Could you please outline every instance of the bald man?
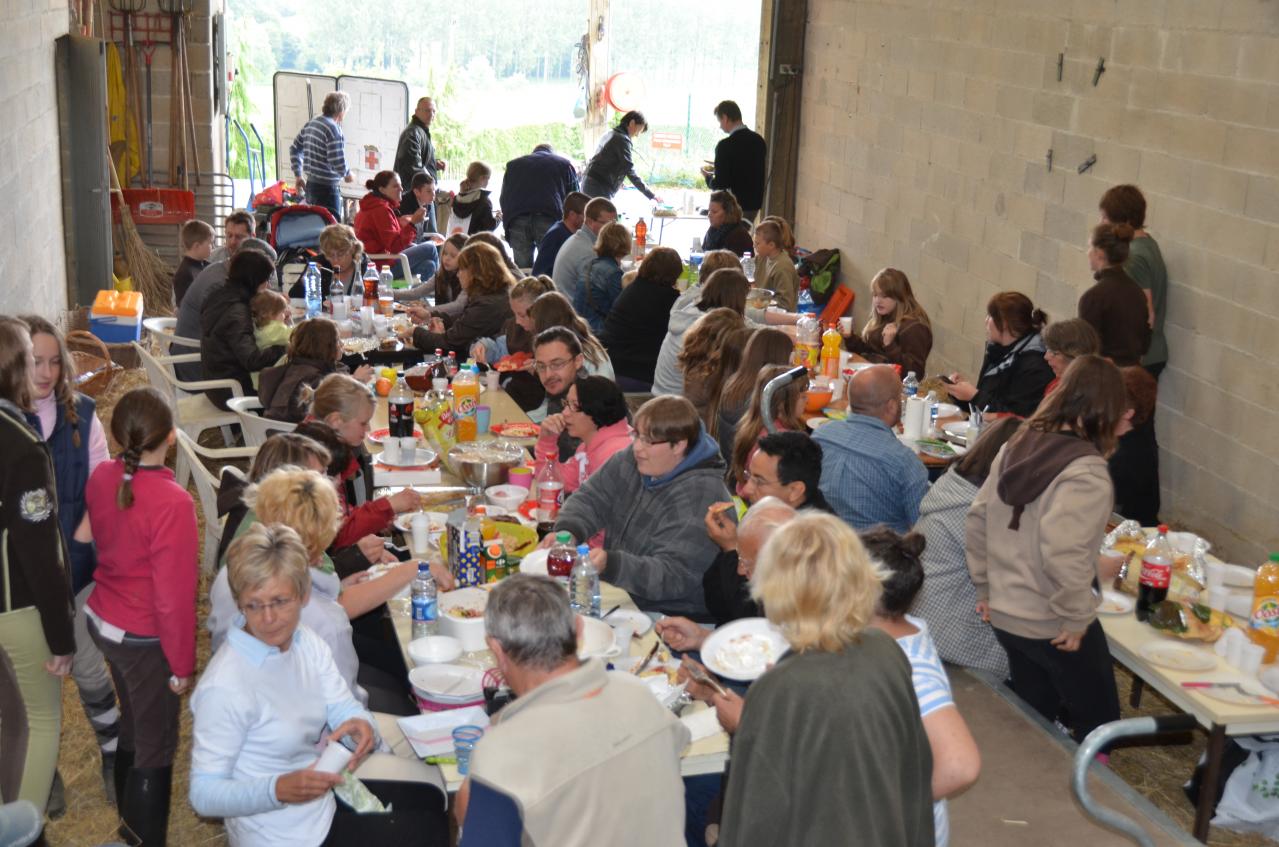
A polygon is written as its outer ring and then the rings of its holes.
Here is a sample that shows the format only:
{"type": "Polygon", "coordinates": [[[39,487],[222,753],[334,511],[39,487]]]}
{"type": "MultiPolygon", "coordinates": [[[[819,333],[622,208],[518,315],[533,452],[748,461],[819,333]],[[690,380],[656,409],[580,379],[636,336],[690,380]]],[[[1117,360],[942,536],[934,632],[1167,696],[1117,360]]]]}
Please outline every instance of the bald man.
{"type": "MultiPolygon", "coordinates": [[[[418,208],[419,202],[414,193],[408,189],[413,185],[413,177],[418,173],[427,173],[435,183],[446,166],[444,160],[436,158],[430,127],[437,110],[431,97],[421,97],[417,103],[410,121],[399,137],[393,168],[399,177],[405,190],[401,202],[400,215],[410,215],[418,208]]],[[[437,232],[434,204],[428,204],[426,232],[437,232]]]]}
{"type": "Polygon", "coordinates": [[[927,472],[915,452],[897,439],[896,428],[901,412],[901,385],[892,366],[882,365],[859,371],[849,382],[849,415],[845,421],[834,421],[818,430],[813,437],[823,450],[821,491],[836,513],[858,531],[883,523],[899,532],[907,532],[918,518],[920,501],[928,488],[927,472]]]}

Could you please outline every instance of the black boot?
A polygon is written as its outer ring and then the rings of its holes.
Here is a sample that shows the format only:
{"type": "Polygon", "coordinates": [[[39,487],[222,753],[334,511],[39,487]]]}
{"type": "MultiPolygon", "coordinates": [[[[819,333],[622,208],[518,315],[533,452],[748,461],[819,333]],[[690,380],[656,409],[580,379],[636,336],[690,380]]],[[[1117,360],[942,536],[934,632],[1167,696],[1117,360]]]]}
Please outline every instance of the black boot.
{"type": "Polygon", "coordinates": [[[118,807],[122,801],[128,774],[133,765],[135,754],[133,750],[118,748],[113,757],[112,766],[112,783],[114,791],[115,803],[118,807]]]}
{"type": "Polygon", "coordinates": [[[131,836],[131,843],[140,844],[144,847],[165,847],[170,804],[172,766],[160,768],[133,768],[129,775],[121,804],[121,812],[124,822],[131,836]]]}

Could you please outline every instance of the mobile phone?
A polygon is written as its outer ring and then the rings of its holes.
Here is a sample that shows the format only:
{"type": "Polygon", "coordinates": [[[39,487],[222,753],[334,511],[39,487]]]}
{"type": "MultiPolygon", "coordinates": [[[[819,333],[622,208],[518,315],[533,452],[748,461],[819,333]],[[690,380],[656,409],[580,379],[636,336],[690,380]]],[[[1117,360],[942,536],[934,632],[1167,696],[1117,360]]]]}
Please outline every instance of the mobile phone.
{"type": "Polygon", "coordinates": [[[936,378],[948,385],[952,385],[956,383],[950,376],[943,374],[939,374],[936,378]]]}

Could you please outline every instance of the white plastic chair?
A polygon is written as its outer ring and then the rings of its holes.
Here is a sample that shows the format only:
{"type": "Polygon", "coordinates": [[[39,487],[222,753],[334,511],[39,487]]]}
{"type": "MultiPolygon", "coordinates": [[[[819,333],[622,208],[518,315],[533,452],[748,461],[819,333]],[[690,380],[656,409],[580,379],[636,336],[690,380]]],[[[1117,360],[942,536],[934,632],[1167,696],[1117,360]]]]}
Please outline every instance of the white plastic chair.
{"type": "Polygon", "coordinates": [[[255,397],[232,397],[227,403],[228,407],[238,416],[246,445],[255,448],[261,446],[271,434],[292,431],[297,427],[296,423],[267,419],[256,412],[264,407],[259,398],[255,397]]]}
{"type": "Polygon", "coordinates": [[[158,347],[161,355],[168,356],[173,344],[177,343],[181,347],[200,348],[200,342],[198,338],[187,338],[176,334],[177,319],[172,317],[153,317],[143,319],[143,325],[148,331],[158,347]]]}
{"type": "Polygon", "coordinates": [[[402,277],[411,287],[413,284],[413,278],[408,260],[406,255],[402,253],[395,254],[367,254],[368,259],[379,267],[383,264],[397,262],[401,265],[402,271],[402,277]]]}
{"type": "MultiPolygon", "coordinates": [[[[176,429],[197,440],[200,433],[208,429],[220,428],[226,445],[234,442],[230,426],[239,422],[239,418],[234,412],[220,410],[202,393],[207,389],[228,389],[236,397],[244,396],[239,381],[228,379],[185,381],[178,379],[173,366],[179,363],[200,361],[200,353],[157,357],[136,341],[131,343],[138,354],[147,372],[150,383],[165,396],[173,410],[176,429]]],[[[180,455],[176,471],[177,483],[185,487],[189,478],[190,468],[180,455]]]]}
{"type": "MultiPolygon", "coordinates": [[[[216,571],[216,558],[223,531],[223,522],[218,513],[217,500],[221,476],[215,476],[203,462],[202,458],[217,460],[252,459],[257,452],[256,448],[231,448],[215,449],[202,446],[193,438],[180,430],[176,433],[179,464],[185,463],[191,470],[204,519],[204,545],[201,564],[206,572],[216,571]]],[[[224,468],[234,472],[243,479],[243,474],[234,468],[224,468]]]]}

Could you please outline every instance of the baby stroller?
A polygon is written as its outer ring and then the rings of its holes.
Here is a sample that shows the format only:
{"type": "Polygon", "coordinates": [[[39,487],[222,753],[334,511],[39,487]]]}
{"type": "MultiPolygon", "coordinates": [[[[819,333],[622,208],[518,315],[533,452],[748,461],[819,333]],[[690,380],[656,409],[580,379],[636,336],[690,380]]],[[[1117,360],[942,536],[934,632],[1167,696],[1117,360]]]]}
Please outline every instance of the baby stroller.
{"type": "Polygon", "coordinates": [[[271,215],[269,227],[270,244],[277,250],[276,270],[282,289],[291,298],[302,298],[300,277],[307,263],[319,259],[318,241],[320,233],[325,227],[337,223],[332,214],[326,207],[302,204],[282,206],[271,215]]]}

